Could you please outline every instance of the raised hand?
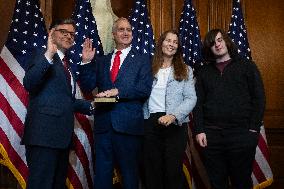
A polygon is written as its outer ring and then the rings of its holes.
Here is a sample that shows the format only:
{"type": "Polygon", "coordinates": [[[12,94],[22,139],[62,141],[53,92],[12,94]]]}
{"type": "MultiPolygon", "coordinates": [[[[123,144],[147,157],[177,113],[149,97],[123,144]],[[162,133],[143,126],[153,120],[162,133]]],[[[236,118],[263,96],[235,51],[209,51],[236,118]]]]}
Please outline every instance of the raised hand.
{"type": "Polygon", "coordinates": [[[58,47],[57,49],[57,46],[54,41],[53,37],[55,30],[55,28],[54,28],[50,30],[48,37],[47,46],[47,50],[45,54],[49,59],[52,59],[54,55],[57,51],[58,47]]]}
{"type": "Polygon", "coordinates": [[[92,47],[92,43],[91,39],[87,38],[86,38],[83,44],[82,55],[82,63],[87,63],[92,62],[90,61],[94,58],[95,54],[95,50],[97,49],[93,48],[92,47]]]}

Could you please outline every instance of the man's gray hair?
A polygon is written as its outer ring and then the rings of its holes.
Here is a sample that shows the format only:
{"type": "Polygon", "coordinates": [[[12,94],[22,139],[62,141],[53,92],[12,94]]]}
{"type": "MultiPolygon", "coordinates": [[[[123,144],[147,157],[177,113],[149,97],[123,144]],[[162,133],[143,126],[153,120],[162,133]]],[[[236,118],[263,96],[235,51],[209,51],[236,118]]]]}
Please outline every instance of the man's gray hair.
{"type": "Polygon", "coordinates": [[[118,22],[123,20],[126,21],[131,25],[128,19],[124,17],[122,17],[118,18],[118,19],[114,21],[112,28],[112,32],[116,32],[117,28],[117,24],[118,22]]]}

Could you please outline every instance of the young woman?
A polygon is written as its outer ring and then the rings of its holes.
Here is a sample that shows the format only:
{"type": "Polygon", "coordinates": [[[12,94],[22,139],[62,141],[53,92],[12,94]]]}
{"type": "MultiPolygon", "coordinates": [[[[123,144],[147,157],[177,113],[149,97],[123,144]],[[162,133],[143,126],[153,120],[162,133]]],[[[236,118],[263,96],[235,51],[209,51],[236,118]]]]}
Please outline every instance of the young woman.
{"type": "Polygon", "coordinates": [[[190,67],[185,64],[182,59],[181,50],[177,32],[171,30],[163,33],[159,38],[152,64],[152,68],[154,79],[151,94],[144,106],[145,132],[144,151],[145,184],[147,189],[180,189],[182,186],[182,159],[188,138],[187,131],[187,122],[189,122],[189,114],[195,106],[196,100],[196,95],[194,86],[193,73],[190,67]]]}

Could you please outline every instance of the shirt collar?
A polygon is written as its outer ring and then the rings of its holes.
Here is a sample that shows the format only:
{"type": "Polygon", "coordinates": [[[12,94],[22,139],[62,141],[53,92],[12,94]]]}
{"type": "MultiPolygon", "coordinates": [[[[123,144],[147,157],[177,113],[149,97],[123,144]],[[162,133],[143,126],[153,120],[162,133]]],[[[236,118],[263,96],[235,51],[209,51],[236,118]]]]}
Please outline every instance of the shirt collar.
{"type": "Polygon", "coordinates": [[[64,56],[65,56],[63,52],[59,50],[57,50],[57,53],[61,61],[62,59],[63,61],[64,56]]]}
{"type": "MultiPolygon", "coordinates": [[[[131,46],[128,47],[124,49],[120,50],[124,56],[128,54],[131,49],[131,46]]],[[[119,50],[115,49],[114,49],[114,54],[119,50]]]]}

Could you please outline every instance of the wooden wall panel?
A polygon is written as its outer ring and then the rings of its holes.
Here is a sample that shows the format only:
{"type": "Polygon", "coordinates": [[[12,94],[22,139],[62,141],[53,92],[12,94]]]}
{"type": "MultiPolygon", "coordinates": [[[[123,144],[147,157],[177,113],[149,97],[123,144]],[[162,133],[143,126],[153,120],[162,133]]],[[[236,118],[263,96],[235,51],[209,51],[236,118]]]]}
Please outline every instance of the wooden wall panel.
{"type": "Polygon", "coordinates": [[[128,18],[128,17],[131,13],[131,10],[134,5],[134,0],[111,0],[111,5],[114,13],[119,17],[123,17],[128,18]]]}
{"type": "MultiPolygon", "coordinates": [[[[52,6],[52,8],[50,12],[52,14],[51,21],[54,20],[61,19],[70,18],[74,9],[76,0],[41,0],[44,1],[51,1],[50,6],[52,6]]],[[[46,17],[45,18],[46,20],[46,17]]]]}
{"type": "Polygon", "coordinates": [[[230,23],[232,11],[232,0],[209,0],[208,7],[207,6],[208,14],[208,19],[209,29],[220,28],[226,31],[228,30],[228,27],[230,23]]]}
{"type": "Polygon", "coordinates": [[[0,0],[0,22],[1,26],[0,31],[0,52],[2,48],[3,47],[5,42],[8,35],[9,30],[11,21],[12,20],[13,12],[16,0],[11,0],[7,1],[5,0],[0,0]],[[6,6],[3,6],[4,5],[6,6]]]}
{"type": "Polygon", "coordinates": [[[157,40],[161,33],[167,30],[172,29],[174,24],[173,19],[173,13],[172,6],[175,5],[172,1],[173,0],[150,0],[148,3],[150,17],[154,32],[155,38],[157,40]]]}
{"type": "Polygon", "coordinates": [[[41,11],[43,16],[45,20],[47,29],[48,29],[52,21],[52,15],[54,14],[51,14],[53,10],[52,7],[53,9],[53,0],[39,0],[40,4],[41,11]]]}
{"type": "Polygon", "coordinates": [[[275,128],[284,128],[284,73],[284,67],[283,63],[284,57],[284,35],[283,31],[284,21],[284,2],[280,0],[267,1],[263,0],[251,0],[246,2],[246,17],[248,33],[252,55],[261,72],[264,82],[266,94],[266,106],[265,121],[266,127],[275,128]]]}

